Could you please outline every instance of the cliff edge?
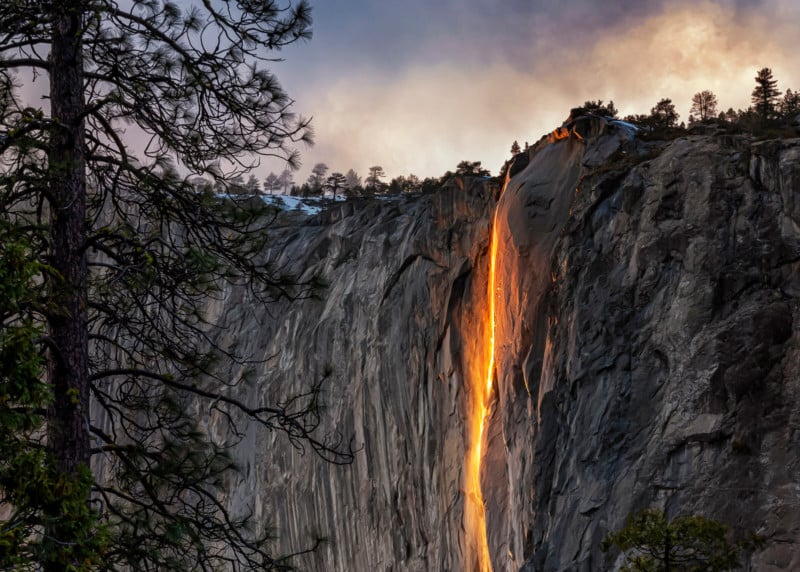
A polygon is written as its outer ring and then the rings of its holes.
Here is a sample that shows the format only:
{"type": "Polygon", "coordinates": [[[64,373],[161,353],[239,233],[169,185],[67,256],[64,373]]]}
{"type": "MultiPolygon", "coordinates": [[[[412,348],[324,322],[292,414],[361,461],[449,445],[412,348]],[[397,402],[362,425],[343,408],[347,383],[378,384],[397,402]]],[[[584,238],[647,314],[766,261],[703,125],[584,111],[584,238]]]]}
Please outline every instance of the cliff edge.
{"type": "Polygon", "coordinates": [[[277,229],[269,257],[286,268],[326,282],[317,297],[265,307],[254,304],[245,290],[234,289],[210,308],[224,342],[263,359],[245,398],[252,402],[296,392],[323,378],[323,428],[350,437],[360,450],[352,466],[334,467],[291,447],[281,436],[249,427],[236,454],[241,470],[230,505],[273,526],[283,552],[302,550],[316,534],[328,538],[321,548],[296,560],[300,569],[334,571],[472,570],[474,546],[464,522],[465,460],[474,401],[470,381],[484,372],[490,228],[497,203],[498,259],[496,372],[484,441],[481,477],[493,570],[561,571],[614,569],[614,559],[599,553],[600,540],[635,510],[653,505],[674,514],[700,514],[729,523],[735,535],[756,531],[768,540],[748,565],[759,570],[799,570],[800,505],[800,140],[758,142],[742,135],[690,135],[666,142],[641,142],[626,125],[589,117],[539,143],[518,159],[502,195],[485,179],[458,180],[438,194],[393,201],[373,200],[339,207],[325,221],[277,229]]]}

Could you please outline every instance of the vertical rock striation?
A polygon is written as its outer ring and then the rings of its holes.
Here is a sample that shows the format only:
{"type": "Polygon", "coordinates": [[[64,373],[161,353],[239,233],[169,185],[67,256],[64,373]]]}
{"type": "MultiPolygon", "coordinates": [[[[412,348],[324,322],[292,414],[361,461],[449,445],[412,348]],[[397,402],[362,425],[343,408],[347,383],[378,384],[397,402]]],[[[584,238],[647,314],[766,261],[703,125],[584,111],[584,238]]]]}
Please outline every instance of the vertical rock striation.
{"type": "Polygon", "coordinates": [[[283,552],[303,550],[317,535],[328,539],[318,550],[295,561],[300,569],[333,571],[378,570],[467,570],[468,542],[463,530],[464,494],[464,467],[471,407],[467,381],[482,352],[489,222],[497,189],[482,179],[456,183],[438,193],[411,200],[377,200],[345,205],[324,224],[291,228],[278,233],[271,257],[285,268],[320,277],[326,284],[317,298],[255,308],[242,290],[229,293],[214,310],[229,337],[226,344],[267,359],[256,367],[257,383],[248,389],[251,404],[299,392],[323,378],[323,430],[341,434],[359,449],[352,466],[334,466],[291,448],[281,434],[265,434],[253,426],[236,452],[243,470],[230,503],[241,513],[253,508],[259,520],[273,524],[283,552]]]}
{"type": "MultiPolygon", "coordinates": [[[[488,539],[494,570],[560,571],[613,569],[614,561],[599,552],[600,540],[633,510],[656,505],[671,514],[696,513],[730,523],[736,536],[754,530],[768,539],[750,563],[755,570],[800,570],[800,394],[800,141],[755,142],[741,135],[690,135],[659,144],[634,140],[627,125],[591,118],[577,121],[574,134],[543,141],[515,165],[498,206],[496,377],[483,449],[482,487],[486,504],[488,539]]],[[[260,358],[253,385],[240,389],[253,404],[294,393],[324,378],[324,428],[351,437],[360,449],[352,466],[336,467],[289,447],[282,436],[249,427],[237,452],[242,470],[229,503],[238,512],[254,511],[259,521],[273,524],[283,551],[302,550],[316,534],[328,538],[321,548],[296,560],[300,569],[329,571],[472,570],[470,539],[464,528],[464,468],[473,399],[468,380],[484,376],[489,228],[496,197],[489,183],[473,180],[418,199],[347,204],[323,223],[278,229],[271,259],[308,277],[319,275],[327,284],[318,297],[265,307],[253,304],[245,290],[233,290],[210,309],[223,326],[224,343],[260,358]]]]}
{"type": "Polygon", "coordinates": [[[518,570],[536,546],[533,507],[541,486],[537,477],[549,462],[548,452],[535,449],[542,424],[542,401],[548,398],[558,380],[554,377],[551,333],[560,313],[550,305],[555,279],[551,263],[557,242],[571,213],[579,183],[587,170],[606,163],[613,154],[623,155],[634,150],[632,128],[620,122],[611,122],[598,117],[585,117],[575,123],[571,130],[559,129],[536,145],[523,160],[527,163],[506,185],[497,208],[497,220],[499,241],[497,287],[496,399],[487,435],[483,482],[487,505],[489,540],[495,570],[518,570]]]}
{"type": "MultiPolygon", "coordinates": [[[[538,332],[522,343],[512,363],[525,365],[519,373],[536,399],[525,418],[513,396],[514,386],[505,391],[516,405],[502,410],[504,440],[518,444],[505,455],[510,481],[524,493],[508,497],[508,544],[525,535],[526,570],[599,570],[613,566],[597,549],[605,533],[621,527],[628,512],[653,505],[674,514],[701,514],[731,524],[735,536],[753,531],[766,536],[767,544],[749,563],[757,570],[793,570],[800,567],[797,546],[800,530],[799,333],[800,255],[800,141],[754,143],[748,138],[719,135],[684,137],[630,156],[583,167],[573,208],[553,249],[551,286],[538,302],[548,317],[545,343],[538,332]]],[[[541,262],[523,252],[518,256],[539,270],[541,262]]],[[[518,312],[533,312],[530,299],[518,312]]]]}

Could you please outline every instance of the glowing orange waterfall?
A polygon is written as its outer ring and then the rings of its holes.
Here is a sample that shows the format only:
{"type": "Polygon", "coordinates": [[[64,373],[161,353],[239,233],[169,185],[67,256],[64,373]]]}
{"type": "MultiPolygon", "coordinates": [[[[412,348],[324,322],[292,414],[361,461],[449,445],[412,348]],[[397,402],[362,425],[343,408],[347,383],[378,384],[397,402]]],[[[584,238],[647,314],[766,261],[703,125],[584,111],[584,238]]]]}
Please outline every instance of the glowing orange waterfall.
{"type": "Polygon", "coordinates": [[[476,565],[476,572],[491,572],[492,568],[489,553],[487,537],[484,500],[480,484],[480,475],[482,455],[482,441],[494,376],[495,358],[495,309],[496,287],[497,237],[496,212],[492,226],[492,235],[490,249],[490,265],[488,281],[488,352],[485,377],[474,380],[472,390],[474,395],[470,437],[471,441],[467,459],[467,502],[465,507],[466,527],[475,553],[472,558],[476,565]]]}

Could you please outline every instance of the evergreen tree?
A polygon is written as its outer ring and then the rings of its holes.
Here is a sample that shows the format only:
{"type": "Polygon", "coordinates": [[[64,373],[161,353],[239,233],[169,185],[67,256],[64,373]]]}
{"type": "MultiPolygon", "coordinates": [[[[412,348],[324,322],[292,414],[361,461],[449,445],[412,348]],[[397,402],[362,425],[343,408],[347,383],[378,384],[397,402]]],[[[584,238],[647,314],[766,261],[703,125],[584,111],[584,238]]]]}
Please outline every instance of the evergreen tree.
{"type": "Polygon", "coordinates": [[[231,180],[227,186],[227,193],[231,195],[239,195],[239,196],[247,194],[247,185],[243,176],[237,175],[231,180]]]}
{"type": "Polygon", "coordinates": [[[601,100],[588,100],[581,106],[571,109],[571,117],[576,118],[580,116],[589,114],[615,118],[618,116],[618,111],[615,106],[613,100],[606,104],[601,100]]]}
{"type": "Polygon", "coordinates": [[[761,119],[765,122],[775,117],[776,107],[780,93],[777,87],[777,81],[773,77],[772,69],[765,67],[758,71],[755,78],[756,86],[752,93],[752,102],[761,119]]]}
{"type": "Polygon", "coordinates": [[[405,193],[409,193],[418,192],[421,190],[422,182],[419,177],[412,173],[406,177],[403,185],[402,186],[402,191],[405,193]]]}
{"type": "Polygon", "coordinates": [[[275,191],[280,189],[282,185],[282,180],[281,182],[280,177],[271,171],[265,179],[264,184],[264,192],[272,195],[275,191]]]}
{"type": "Polygon", "coordinates": [[[361,187],[361,177],[353,169],[349,169],[345,175],[346,179],[345,186],[348,191],[353,191],[361,187]]]}
{"type": "Polygon", "coordinates": [[[780,104],[780,110],[783,117],[790,121],[795,119],[800,113],[800,91],[793,91],[788,88],[780,104]]]}
{"type": "Polygon", "coordinates": [[[725,113],[725,120],[729,122],[734,123],[738,121],[740,114],[735,110],[731,107],[729,107],[729,108],[725,113]]]}
{"type": "Polygon", "coordinates": [[[363,195],[364,190],[362,186],[362,181],[360,176],[353,169],[349,169],[345,175],[345,192],[346,196],[351,198],[363,195]]]}
{"type": "Polygon", "coordinates": [[[663,98],[651,109],[650,120],[650,124],[656,127],[676,127],[679,117],[679,116],[671,99],[667,98],[663,98]]]}
{"type": "Polygon", "coordinates": [[[405,177],[401,175],[401,176],[396,177],[390,181],[385,192],[389,195],[396,196],[401,194],[403,190],[403,186],[405,183],[405,177]]]}
{"type": "Polygon", "coordinates": [[[45,327],[36,308],[45,293],[40,277],[51,272],[34,255],[36,250],[44,250],[44,245],[32,246],[23,228],[8,219],[0,222],[0,502],[8,513],[0,523],[0,569],[25,569],[29,563],[38,562],[47,569],[57,569],[70,562],[81,563],[75,570],[89,570],[100,566],[109,547],[108,533],[98,514],[85,503],[92,486],[92,475],[85,466],[75,475],[60,470],[58,457],[44,446],[40,437],[45,430],[45,412],[53,401],[52,387],[44,381],[44,358],[40,341],[44,335],[45,327]],[[55,507],[64,507],[65,514],[59,519],[58,528],[76,541],[69,544],[56,542],[49,536],[40,534],[43,515],[55,513],[55,507]]]}
{"type": "Polygon", "coordinates": [[[432,193],[437,191],[441,188],[442,184],[442,179],[434,177],[427,177],[420,182],[420,192],[425,193],[432,193]]]}
{"type": "Polygon", "coordinates": [[[279,187],[284,195],[288,195],[293,187],[294,181],[294,177],[292,171],[288,168],[284,169],[279,178],[279,187]]]}
{"type": "Polygon", "coordinates": [[[338,191],[344,188],[346,183],[346,179],[345,175],[339,172],[334,172],[328,177],[326,181],[325,188],[331,191],[333,195],[333,199],[335,200],[338,191]]]}
{"type": "Polygon", "coordinates": [[[482,167],[482,161],[469,161],[465,160],[458,163],[455,174],[461,176],[489,176],[490,172],[486,169],[482,167]]]}
{"type": "MultiPolygon", "coordinates": [[[[717,113],[717,98],[715,94],[708,90],[704,90],[693,95],[692,102],[691,113],[694,114],[702,121],[715,117],[717,113]]],[[[690,123],[693,123],[690,118],[690,123]]]]}
{"type": "Polygon", "coordinates": [[[670,520],[659,510],[647,509],[629,516],[623,529],[605,536],[600,548],[605,552],[615,548],[625,553],[626,562],[621,570],[625,572],[666,572],[688,570],[719,572],[732,570],[738,566],[740,558],[744,553],[759,545],[763,541],[756,535],[733,544],[727,540],[728,526],[723,523],[699,516],[680,516],[670,520]]]}
{"type": "Polygon", "coordinates": [[[325,163],[316,163],[313,168],[311,174],[308,178],[307,182],[310,189],[310,193],[313,195],[320,195],[322,192],[325,184],[328,167],[325,163]]]}
{"type": "Polygon", "coordinates": [[[250,195],[257,195],[261,193],[261,185],[259,181],[253,173],[248,178],[245,185],[246,193],[250,195]]]}
{"type": "Polygon", "coordinates": [[[387,193],[391,195],[399,195],[405,193],[417,192],[421,190],[422,182],[416,175],[412,174],[406,176],[401,175],[391,180],[387,189],[387,193]]]}
{"type": "Polygon", "coordinates": [[[365,182],[366,183],[366,187],[370,192],[375,193],[381,192],[384,185],[383,181],[381,179],[385,177],[385,172],[382,166],[376,165],[369,168],[369,174],[365,182]]]}
{"type": "Polygon", "coordinates": [[[15,509],[0,525],[2,563],[22,569],[85,570],[100,562],[105,569],[284,569],[287,563],[270,552],[268,529],[234,518],[219,500],[223,477],[233,468],[222,443],[213,443],[184,408],[190,401],[219,412],[233,436],[239,416],[288,434],[293,444],[309,447],[334,463],[350,461],[351,454],[315,431],[319,424],[316,384],[303,396],[270,396],[277,402],[244,403],[231,391],[247,379],[226,377],[224,364],[233,359],[244,367],[250,358],[214,344],[202,311],[205,301],[227,283],[247,283],[252,294],[265,302],[302,291],[290,276],[281,274],[260,256],[269,240],[267,206],[214,196],[248,171],[240,157],[274,155],[296,164],[295,141],[309,140],[308,123],[290,112],[290,100],[264,66],[272,50],[310,35],[309,4],[241,0],[234,11],[217,2],[151,0],[126,4],[108,0],[63,0],[39,3],[13,1],[0,4],[0,226],[15,230],[3,239],[4,262],[22,256],[37,297],[6,309],[0,346],[18,357],[3,362],[6,399],[23,417],[34,410],[45,422],[0,414],[0,432],[21,445],[11,445],[1,467],[0,492],[15,509]],[[37,109],[20,100],[12,88],[20,71],[28,78],[46,74],[49,109],[37,109]],[[132,123],[149,136],[142,153],[126,145],[124,131],[132,123]],[[16,376],[31,387],[30,395],[13,394],[16,376]],[[45,362],[46,390],[39,386],[38,354],[45,362]],[[94,479],[88,469],[94,460],[109,478],[94,479]],[[198,177],[213,181],[198,192],[198,177]]]}
{"type": "Polygon", "coordinates": [[[515,140],[512,145],[510,150],[513,157],[514,156],[515,156],[521,152],[521,149],[519,143],[515,140]]]}
{"type": "Polygon", "coordinates": [[[311,192],[308,183],[304,183],[301,185],[293,185],[290,192],[290,196],[303,197],[307,197],[311,196],[311,192]]]}

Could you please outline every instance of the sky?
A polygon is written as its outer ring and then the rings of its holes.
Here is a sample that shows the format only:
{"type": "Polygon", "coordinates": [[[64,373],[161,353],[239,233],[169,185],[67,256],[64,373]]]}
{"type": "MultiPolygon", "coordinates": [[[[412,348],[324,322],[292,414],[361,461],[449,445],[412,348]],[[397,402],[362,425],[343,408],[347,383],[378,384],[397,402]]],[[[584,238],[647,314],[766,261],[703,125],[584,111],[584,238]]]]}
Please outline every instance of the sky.
{"type": "MultiPolygon", "coordinates": [[[[303,166],[294,179],[301,183],[316,162],[325,162],[333,172],[354,169],[364,176],[371,165],[382,165],[389,178],[400,175],[439,176],[462,160],[480,161],[496,175],[514,140],[534,142],[561,123],[571,108],[589,99],[613,100],[622,115],[648,112],[660,98],[672,98],[683,121],[688,117],[692,94],[709,88],[717,95],[721,109],[748,107],[757,69],[771,67],[780,89],[800,89],[800,67],[795,56],[800,34],[800,3],[796,0],[605,0],[313,0],[313,39],[283,50],[271,68],[294,101],[296,112],[313,118],[316,145],[301,149],[303,166]]],[[[267,164],[260,171],[279,170],[281,165],[267,164]]]]}

